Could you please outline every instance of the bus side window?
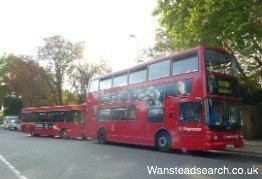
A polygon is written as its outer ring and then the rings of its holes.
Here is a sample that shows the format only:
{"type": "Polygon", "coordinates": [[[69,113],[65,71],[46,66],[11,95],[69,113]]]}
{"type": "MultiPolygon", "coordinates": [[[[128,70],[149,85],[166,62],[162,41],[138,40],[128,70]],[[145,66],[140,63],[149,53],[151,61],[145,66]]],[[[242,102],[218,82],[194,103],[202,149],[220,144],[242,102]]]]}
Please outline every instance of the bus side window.
{"type": "Polygon", "coordinates": [[[86,121],[86,112],[84,111],[78,111],[79,115],[80,115],[79,122],[80,124],[84,124],[86,121]]]}
{"type": "Polygon", "coordinates": [[[111,114],[111,109],[100,109],[99,112],[99,120],[110,120],[111,114]]]}
{"type": "Polygon", "coordinates": [[[118,108],[113,108],[112,111],[112,120],[127,120],[127,118],[126,107],[120,107],[118,108]]]}
{"type": "Polygon", "coordinates": [[[72,115],[72,122],[75,123],[79,123],[80,119],[80,112],[78,111],[71,111],[72,115]]]}
{"type": "Polygon", "coordinates": [[[47,113],[43,112],[40,112],[38,118],[39,122],[47,122],[47,113]]]}
{"type": "Polygon", "coordinates": [[[24,112],[21,117],[21,122],[28,122],[28,114],[24,114],[24,112]]]}
{"type": "Polygon", "coordinates": [[[184,58],[174,60],[172,66],[173,71],[172,74],[173,76],[183,74],[194,72],[198,71],[198,59],[197,55],[190,55],[192,56],[182,57],[184,58]]]}
{"type": "Polygon", "coordinates": [[[93,119],[98,119],[99,115],[99,110],[96,106],[94,109],[93,107],[93,119]]]}
{"type": "Polygon", "coordinates": [[[54,114],[55,122],[63,122],[62,115],[61,117],[61,112],[55,112],[54,114]]]}
{"type": "Polygon", "coordinates": [[[72,122],[73,118],[72,120],[72,115],[71,111],[65,111],[64,114],[64,121],[70,123],[68,122],[72,122]]]}
{"type": "Polygon", "coordinates": [[[76,111],[67,111],[65,112],[66,122],[70,123],[79,121],[77,120],[76,111]]]}
{"type": "Polygon", "coordinates": [[[201,116],[202,110],[202,102],[198,101],[193,101],[195,102],[186,102],[180,103],[180,122],[201,122],[202,114],[201,116]]]}
{"type": "Polygon", "coordinates": [[[136,118],[136,110],[135,106],[129,106],[127,109],[127,119],[130,120],[135,120],[136,118]]]}
{"type": "Polygon", "coordinates": [[[183,80],[169,83],[166,84],[165,95],[168,96],[173,96],[184,95],[188,95],[192,93],[192,79],[185,79],[187,80],[183,80]]]}
{"type": "Polygon", "coordinates": [[[63,111],[61,111],[59,115],[60,115],[60,122],[64,122],[65,120],[64,121],[64,116],[65,116],[63,111]]]}
{"type": "Polygon", "coordinates": [[[29,115],[28,122],[40,122],[38,115],[38,113],[30,113],[29,115]]]}
{"type": "Polygon", "coordinates": [[[46,115],[46,121],[49,122],[55,122],[54,113],[55,112],[48,112],[46,115]]]}

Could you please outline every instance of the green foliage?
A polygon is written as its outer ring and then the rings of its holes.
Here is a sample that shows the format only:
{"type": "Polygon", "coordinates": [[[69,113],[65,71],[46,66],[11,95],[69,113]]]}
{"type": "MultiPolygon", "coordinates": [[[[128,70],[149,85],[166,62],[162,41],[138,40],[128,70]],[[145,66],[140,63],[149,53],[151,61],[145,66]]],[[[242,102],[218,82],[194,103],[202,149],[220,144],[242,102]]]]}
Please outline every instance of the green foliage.
{"type": "Polygon", "coordinates": [[[102,61],[98,64],[80,63],[80,59],[82,59],[84,44],[83,42],[73,43],[60,36],[52,36],[44,39],[45,45],[39,48],[38,55],[39,59],[47,64],[46,69],[40,66],[39,63],[30,57],[26,56],[4,55],[0,57],[0,107],[4,106],[4,111],[2,115],[19,115],[22,107],[45,106],[67,104],[76,104],[85,102],[86,99],[85,94],[89,79],[96,75],[100,75],[111,71],[111,69],[105,61],[102,61]],[[63,89],[63,85],[65,84],[65,78],[70,80],[70,84],[72,85],[71,90],[63,89]]]}
{"type": "Polygon", "coordinates": [[[3,122],[3,120],[4,116],[2,112],[0,112],[0,126],[3,122]]]}
{"type": "Polygon", "coordinates": [[[4,54],[4,55],[0,57],[0,108],[1,106],[1,102],[6,95],[8,93],[6,88],[5,87],[5,81],[4,81],[7,76],[8,75],[10,71],[10,67],[12,63],[16,57],[13,55],[12,54],[8,55],[4,54]]]}
{"type": "Polygon", "coordinates": [[[39,66],[39,64],[30,57],[26,56],[18,56],[10,55],[5,58],[5,69],[3,64],[1,67],[6,70],[2,75],[0,81],[1,88],[0,89],[1,93],[0,98],[0,106],[4,106],[4,114],[19,114],[22,106],[25,107],[38,106],[47,105],[51,105],[55,104],[54,99],[54,86],[52,82],[52,76],[43,68],[39,66]]]}
{"type": "MultiPolygon", "coordinates": [[[[159,0],[158,5],[154,12],[154,15],[158,16],[160,25],[163,26],[169,36],[173,39],[174,49],[181,49],[191,47],[200,44],[210,44],[216,46],[220,46],[227,45],[227,43],[233,44],[247,46],[246,40],[251,41],[252,39],[258,42],[261,42],[261,5],[258,0],[195,0],[191,1],[187,0],[159,0]]],[[[246,53],[251,54],[248,50],[246,53]]],[[[247,49],[242,49],[243,52],[247,49]]]]}
{"type": "Polygon", "coordinates": [[[2,78],[9,72],[10,66],[10,65],[15,58],[16,60],[16,56],[12,54],[6,55],[5,53],[4,55],[0,57],[0,79],[4,79],[2,78]]]}
{"type": "Polygon", "coordinates": [[[73,104],[79,104],[78,97],[76,93],[73,93],[68,90],[63,90],[62,95],[63,100],[64,104],[64,105],[73,104]]]}
{"type": "Polygon", "coordinates": [[[143,49],[143,53],[144,55],[153,59],[159,58],[160,57],[174,52],[175,50],[173,46],[172,38],[167,34],[167,32],[160,28],[158,28],[157,30],[156,28],[155,40],[156,42],[154,47],[146,49],[143,49]]]}
{"type": "Polygon", "coordinates": [[[244,83],[240,84],[240,93],[242,97],[242,104],[247,104],[256,105],[260,103],[261,105],[262,99],[262,90],[252,89],[250,85],[247,83],[244,83]]]}
{"type": "MultiPolygon", "coordinates": [[[[201,44],[222,47],[230,52],[235,54],[238,60],[238,67],[240,74],[240,79],[242,83],[246,83],[250,90],[257,91],[262,91],[262,7],[261,0],[158,0],[158,5],[154,11],[153,14],[158,17],[159,22],[165,32],[164,37],[169,37],[171,42],[167,43],[168,47],[174,50],[178,50],[192,47],[201,44]]],[[[157,38],[156,46],[163,44],[163,40],[157,38]]]]}
{"type": "Polygon", "coordinates": [[[36,61],[29,57],[17,57],[13,62],[11,66],[9,75],[5,83],[9,90],[9,93],[15,96],[19,97],[22,102],[24,107],[51,105],[55,104],[55,94],[54,85],[52,80],[53,76],[47,71],[39,65],[36,61]]]}
{"type": "Polygon", "coordinates": [[[85,94],[89,79],[96,75],[104,74],[112,70],[104,60],[97,64],[91,64],[81,61],[84,47],[84,43],[82,42],[73,43],[60,36],[52,36],[44,39],[45,43],[42,47],[39,48],[38,54],[39,60],[44,61],[45,67],[41,67],[39,63],[31,57],[26,56],[4,55],[0,57],[0,107],[4,105],[4,111],[5,115],[10,114],[19,114],[21,107],[30,107],[45,106],[58,105],[77,104],[85,102],[85,94]],[[71,85],[71,90],[67,88],[71,85]]]}
{"type": "Polygon", "coordinates": [[[11,115],[20,115],[21,113],[22,103],[20,99],[15,97],[9,96],[8,96],[4,98],[3,97],[2,101],[4,108],[4,113],[3,111],[4,116],[11,115]]]}

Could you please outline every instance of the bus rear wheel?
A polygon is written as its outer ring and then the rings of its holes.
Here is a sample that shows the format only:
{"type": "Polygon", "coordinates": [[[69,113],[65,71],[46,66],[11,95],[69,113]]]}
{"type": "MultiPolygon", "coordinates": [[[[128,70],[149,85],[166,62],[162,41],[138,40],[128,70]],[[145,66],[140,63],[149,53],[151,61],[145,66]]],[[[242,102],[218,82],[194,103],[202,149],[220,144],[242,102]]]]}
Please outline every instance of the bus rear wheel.
{"type": "Polygon", "coordinates": [[[171,149],[171,138],[168,132],[164,131],[160,132],[156,137],[155,144],[157,149],[162,152],[169,152],[171,149]]]}
{"type": "Polygon", "coordinates": [[[33,127],[30,132],[30,134],[33,138],[34,137],[36,136],[35,131],[35,129],[33,127]]]}
{"type": "Polygon", "coordinates": [[[62,129],[61,132],[61,134],[60,134],[63,139],[66,139],[67,137],[67,130],[66,129],[62,129]]]}
{"type": "Polygon", "coordinates": [[[105,144],[106,142],[106,132],[104,128],[100,128],[98,131],[97,138],[99,143],[101,144],[105,144]]]}

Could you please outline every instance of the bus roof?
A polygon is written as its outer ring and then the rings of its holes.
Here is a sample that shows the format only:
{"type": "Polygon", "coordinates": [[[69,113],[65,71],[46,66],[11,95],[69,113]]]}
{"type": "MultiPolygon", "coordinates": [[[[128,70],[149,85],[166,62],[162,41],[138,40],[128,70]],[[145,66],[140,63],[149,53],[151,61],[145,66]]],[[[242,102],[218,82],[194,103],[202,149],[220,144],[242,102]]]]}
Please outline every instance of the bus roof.
{"type": "Polygon", "coordinates": [[[77,110],[85,110],[86,104],[84,103],[85,104],[74,105],[58,106],[51,106],[35,107],[23,108],[22,111],[22,113],[39,112],[43,112],[60,111],[77,110]]]}
{"type": "Polygon", "coordinates": [[[176,57],[179,58],[180,56],[184,56],[184,55],[192,53],[197,51],[200,48],[205,46],[202,45],[200,46],[199,46],[189,49],[179,52],[164,56],[156,59],[141,63],[126,69],[115,72],[110,73],[105,75],[97,76],[99,77],[95,77],[92,79],[104,79],[112,76],[113,74],[114,76],[122,74],[129,71],[135,71],[143,68],[149,65],[157,62],[164,61],[164,60],[176,57]]]}
{"type": "Polygon", "coordinates": [[[178,58],[183,57],[183,56],[192,54],[192,53],[196,52],[201,49],[206,48],[211,48],[217,50],[226,52],[224,49],[220,48],[218,48],[206,45],[201,45],[188,49],[173,53],[162,57],[145,62],[138,64],[129,68],[107,74],[91,78],[93,79],[91,80],[98,79],[105,79],[109,77],[116,76],[125,73],[129,71],[135,71],[143,68],[146,67],[151,64],[166,60],[167,59],[174,58],[178,58]]]}

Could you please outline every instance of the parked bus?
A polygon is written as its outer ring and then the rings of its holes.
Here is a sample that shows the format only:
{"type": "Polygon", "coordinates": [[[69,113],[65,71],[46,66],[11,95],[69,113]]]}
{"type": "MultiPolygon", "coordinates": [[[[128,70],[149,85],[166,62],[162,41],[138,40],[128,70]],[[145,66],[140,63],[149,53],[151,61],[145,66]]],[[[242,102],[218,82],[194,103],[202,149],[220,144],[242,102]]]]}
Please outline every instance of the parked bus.
{"type": "Polygon", "coordinates": [[[32,137],[33,136],[45,135],[50,136],[60,136],[63,138],[76,138],[85,137],[85,115],[86,107],[85,103],[80,105],[56,106],[45,107],[23,108],[22,110],[22,114],[21,131],[26,133],[30,133],[32,137]]]}
{"type": "Polygon", "coordinates": [[[104,143],[108,141],[122,143],[135,144],[149,146],[154,146],[161,151],[168,151],[172,149],[199,150],[222,150],[228,148],[235,148],[243,146],[243,136],[241,131],[240,110],[240,98],[238,94],[238,87],[236,63],[235,57],[223,50],[205,46],[201,46],[174,54],[152,61],[135,66],[125,70],[98,77],[91,80],[88,88],[87,97],[87,136],[92,139],[97,139],[99,143],[104,143]]]}

